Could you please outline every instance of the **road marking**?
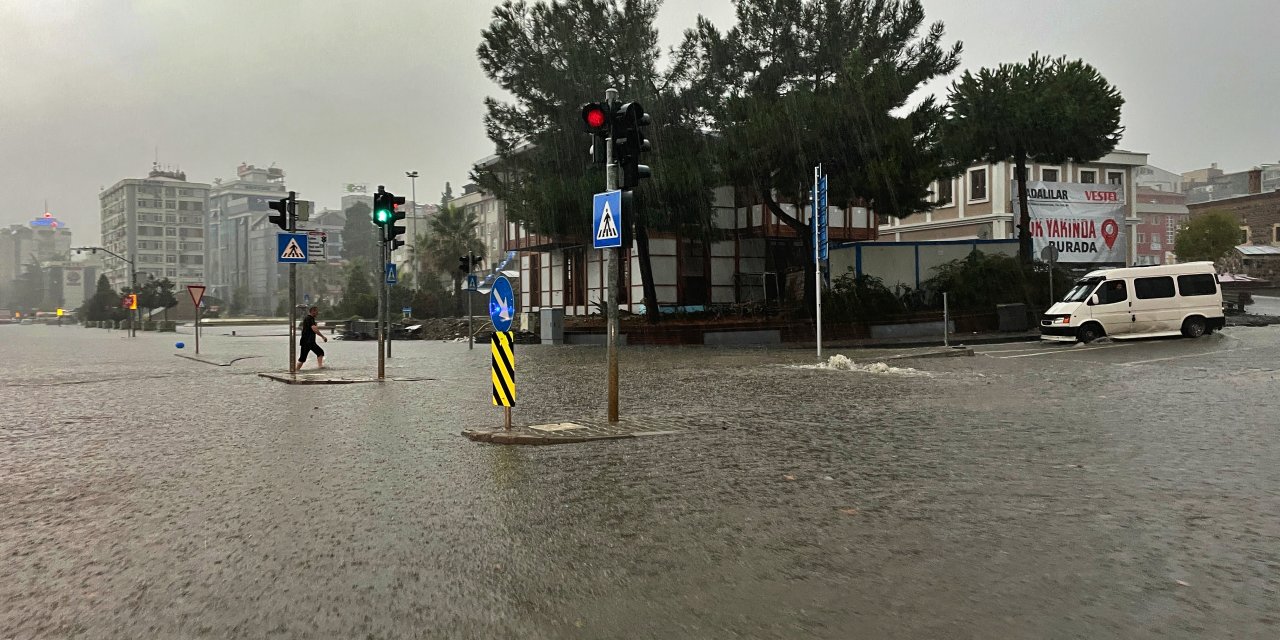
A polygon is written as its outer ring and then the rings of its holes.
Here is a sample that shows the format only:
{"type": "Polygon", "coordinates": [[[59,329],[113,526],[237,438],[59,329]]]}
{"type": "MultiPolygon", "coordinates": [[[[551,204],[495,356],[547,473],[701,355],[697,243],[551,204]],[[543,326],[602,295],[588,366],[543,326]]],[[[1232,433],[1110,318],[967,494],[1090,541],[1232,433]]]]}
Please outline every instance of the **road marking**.
{"type": "Polygon", "coordinates": [[[1001,359],[1007,359],[1033,357],[1048,355],[1061,355],[1101,349],[1119,348],[1129,345],[1117,344],[1105,345],[1092,347],[1078,348],[1074,348],[1067,350],[1061,350],[1047,351],[1008,356],[1002,356],[1001,359]]]}
{"type": "Polygon", "coordinates": [[[1229,353],[1248,349],[1229,349],[1229,350],[1209,352],[1185,354],[1180,355],[1122,363],[1121,366],[1131,366],[1165,361],[1198,356],[1206,356],[1229,353]]]}

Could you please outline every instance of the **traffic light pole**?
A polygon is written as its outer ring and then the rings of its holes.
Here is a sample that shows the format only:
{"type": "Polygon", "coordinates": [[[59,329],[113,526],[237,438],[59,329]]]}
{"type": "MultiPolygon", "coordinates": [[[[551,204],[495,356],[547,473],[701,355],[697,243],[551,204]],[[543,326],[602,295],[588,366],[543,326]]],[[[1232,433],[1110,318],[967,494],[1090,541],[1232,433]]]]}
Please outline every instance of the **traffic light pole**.
{"type": "MultiPolygon", "coordinates": [[[[385,272],[384,276],[378,288],[379,295],[377,317],[376,321],[378,328],[378,379],[382,381],[385,377],[385,358],[384,341],[386,340],[383,317],[385,306],[385,272]]],[[[385,239],[380,242],[380,256],[385,269],[386,244],[385,239]]]]}
{"type": "MultiPolygon", "coordinates": [[[[619,421],[619,377],[618,346],[619,324],[618,293],[620,257],[621,248],[606,249],[607,293],[607,350],[608,372],[608,422],[615,423],[619,421]]],[[[606,191],[615,191],[618,187],[618,167],[615,161],[614,143],[612,144],[613,134],[611,130],[606,146],[606,191]]],[[[607,89],[605,98],[610,110],[617,103],[618,93],[616,89],[607,89]]]]}
{"type": "MultiPolygon", "coordinates": [[[[289,267],[289,343],[290,372],[296,375],[297,367],[297,338],[296,334],[297,292],[296,263],[290,262],[289,267]]],[[[289,233],[296,233],[296,192],[290,191],[287,205],[289,233]]]]}
{"type": "Polygon", "coordinates": [[[382,316],[387,327],[387,335],[385,351],[387,360],[392,358],[390,320],[390,285],[386,281],[386,265],[392,262],[392,250],[389,243],[384,245],[384,251],[383,286],[385,290],[384,301],[384,307],[382,311],[382,316]]]}

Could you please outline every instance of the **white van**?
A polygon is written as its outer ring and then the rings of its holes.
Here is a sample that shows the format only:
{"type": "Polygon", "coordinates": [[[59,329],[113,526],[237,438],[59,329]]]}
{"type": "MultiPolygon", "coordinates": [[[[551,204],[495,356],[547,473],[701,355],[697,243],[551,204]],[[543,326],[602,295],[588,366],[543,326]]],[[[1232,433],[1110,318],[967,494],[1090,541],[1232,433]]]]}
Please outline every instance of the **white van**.
{"type": "Polygon", "coordinates": [[[1105,335],[1115,339],[1180,335],[1195,338],[1223,327],[1225,323],[1221,288],[1211,261],[1180,264],[1109,269],[1091,272],[1077,282],[1061,301],[1053,305],[1041,319],[1041,338],[1045,340],[1090,342],[1105,335]]]}

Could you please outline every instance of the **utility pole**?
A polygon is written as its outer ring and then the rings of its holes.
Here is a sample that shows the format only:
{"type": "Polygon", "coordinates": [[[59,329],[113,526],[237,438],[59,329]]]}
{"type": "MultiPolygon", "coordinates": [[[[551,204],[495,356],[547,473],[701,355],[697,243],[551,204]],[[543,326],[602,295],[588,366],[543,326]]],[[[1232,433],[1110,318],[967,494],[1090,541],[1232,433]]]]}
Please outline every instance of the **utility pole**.
{"type": "Polygon", "coordinates": [[[386,240],[384,240],[383,249],[384,254],[382,286],[384,287],[385,293],[383,297],[383,304],[382,315],[383,321],[386,326],[387,336],[385,343],[386,358],[390,359],[392,355],[391,345],[390,316],[389,308],[390,302],[390,285],[387,281],[387,265],[392,262],[392,250],[386,240]]]}
{"type": "Polygon", "coordinates": [[[418,171],[408,171],[405,175],[411,179],[411,198],[410,213],[414,216],[412,225],[413,237],[413,271],[415,286],[415,292],[421,292],[421,280],[420,267],[422,263],[422,258],[418,244],[419,238],[417,228],[418,211],[416,205],[416,178],[420,176],[418,171]]]}
{"type": "Polygon", "coordinates": [[[467,266],[468,270],[466,291],[468,320],[468,336],[469,350],[474,350],[473,310],[472,305],[474,294],[470,287],[471,276],[474,272],[474,268],[476,261],[474,252],[469,250],[467,266]]]}
{"type": "MultiPolygon", "coordinates": [[[[619,282],[620,248],[606,249],[607,295],[607,350],[608,372],[608,407],[607,412],[608,422],[615,423],[619,421],[619,372],[618,351],[619,319],[617,290],[619,282]]],[[[606,145],[606,191],[611,192],[618,189],[618,166],[616,162],[612,130],[606,145]]],[[[617,112],[618,90],[610,88],[606,90],[605,100],[611,113],[617,112]]]]}

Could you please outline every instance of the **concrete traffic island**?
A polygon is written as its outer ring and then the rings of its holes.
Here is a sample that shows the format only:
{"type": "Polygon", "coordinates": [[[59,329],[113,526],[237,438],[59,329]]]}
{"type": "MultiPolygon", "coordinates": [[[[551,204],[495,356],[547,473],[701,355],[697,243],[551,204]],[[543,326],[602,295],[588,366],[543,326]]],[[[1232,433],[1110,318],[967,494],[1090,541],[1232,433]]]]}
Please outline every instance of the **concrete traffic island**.
{"type": "Polygon", "coordinates": [[[257,376],[278,382],[294,385],[327,385],[390,382],[417,382],[434,380],[434,378],[418,377],[388,377],[381,381],[375,376],[333,376],[325,372],[313,372],[292,374],[286,373],[273,373],[261,372],[257,376]]]}
{"type": "Polygon", "coordinates": [[[728,428],[728,420],[723,424],[699,424],[695,426],[672,419],[637,418],[627,419],[611,424],[603,420],[576,420],[568,422],[521,426],[514,426],[509,431],[500,427],[467,429],[462,431],[462,435],[473,441],[495,444],[514,445],[551,445],[672,435],[687,433],[695,429],[728,428]]]}

